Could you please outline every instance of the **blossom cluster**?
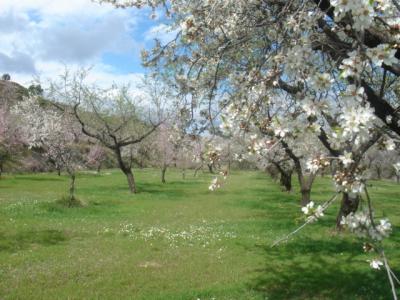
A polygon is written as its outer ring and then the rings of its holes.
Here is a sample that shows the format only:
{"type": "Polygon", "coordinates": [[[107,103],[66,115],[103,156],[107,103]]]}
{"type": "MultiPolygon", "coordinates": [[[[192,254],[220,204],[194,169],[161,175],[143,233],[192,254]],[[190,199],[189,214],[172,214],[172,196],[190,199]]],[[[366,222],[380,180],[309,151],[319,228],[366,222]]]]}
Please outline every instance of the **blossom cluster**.
{"type": "Polygon", "coordinates": [[[223,184],[226,179],[228,174],[227,171],[221,171],[219,175],[221,175],[213,178],[210,185],[209,184],[209,189],[210,191],[214,191],[222,187],[223,184]]]}
{"type": "Polygon", "coordinates": [[[355,0],[351,1],[343,0],[331,0],[331,4],[335,7],[335,19],[339,20],[345,17],[346,13],[350,13],[353,17],[354,23],[352,27],[357,30],[365,29],[369,27],[372,23],[375,16],[374,8],[373,5],[373,1],[365,0],[355,0]]]}
{"type": "Polygon", "coordinates": [[[324,156],[319,156],[308,160],[306,163],[306,168],[312,173],[316,173],[321,169],[328,167],[330,164],[330,160],[324,156]]]}
{"type": "Polygon", "coordinates": [[[324,208],[320,205],[319,204],[316,208],[315,205],[316,204],[312,201],[310,201],[307,205],[302,207],[302,211],[307,217],[307,221],[312,222],[313,222],[324,216],[324,208]]]}
{"type": "Polygon", "coordinates": [[[334,179],[337,190],[342,192],[347,193],[352,197],[363,192],[364,188],[364,183],[362,177],[358,174],[354,172],[350,172],[346,170],[342,171],[338,170],[334,175],[334,179]]]}
{"type": "Polygon", "coordinates": [[[386,237],[390,235],[392,228],[391,223],[386,219],[380,219],[378,224],[376,226],[371,219],[370,212],[368,211],[357,211],[359,212],[349,214],[341,219],[341,224],[345,226],[352,232],[356,234],[357,236],[365,238],[370,238],[374,240],[379,241],[386,237]]]}

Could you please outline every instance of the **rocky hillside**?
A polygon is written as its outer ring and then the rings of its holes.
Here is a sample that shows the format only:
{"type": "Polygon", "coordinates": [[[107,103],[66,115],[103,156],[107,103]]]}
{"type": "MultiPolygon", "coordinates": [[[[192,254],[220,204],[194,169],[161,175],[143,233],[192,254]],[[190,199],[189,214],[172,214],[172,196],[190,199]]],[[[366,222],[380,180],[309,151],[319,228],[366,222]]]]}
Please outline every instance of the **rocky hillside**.
{"type": "Polygon", "coordinates": [[[11,81],[0,80],[0,105],[4,105],[7,104],[11,106],[17,101],[21,101],[24,95],[28,95],[28,91],[26,88],[19,84],[15,82],[11,81]]]}

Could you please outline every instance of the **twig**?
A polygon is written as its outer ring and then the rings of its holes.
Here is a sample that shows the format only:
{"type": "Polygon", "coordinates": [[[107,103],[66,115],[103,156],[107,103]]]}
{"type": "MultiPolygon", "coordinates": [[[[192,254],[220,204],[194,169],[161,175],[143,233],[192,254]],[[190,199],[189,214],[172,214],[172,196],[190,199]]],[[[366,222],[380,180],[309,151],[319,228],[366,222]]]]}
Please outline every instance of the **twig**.
{"type": "Polygon", "coordinates": [[[400,281],[392,270],[390,268],[390,272],[392,276],[399,285],[400,285],[400,281]]]}
{"type": "MultiPolygon", "coordinates": [[[[275,247],[277,245],[282,242],[287,240],[292,236],[298,232],[302,229],[307,225],[315,220],[314,218],[308,218],[306,222],[299,227],[297,229],[283,237],[275,241],[271,246],[271,248],[275,247]]],[[[334,200],[336,200],[336,199],[339,194],[339,192],[336,192],[331,198],[322,205],[322,211],[325,211],[334,200]]]]}
{"type": "MultiPolygon", "coordinates": [[[[393,273],[390,268],[383,250],[381,250],[381,254],[384,261],[386,272],[387,270],[387,276],[388,276],[391,287],[392,292],[393,296],[393,299],[395,300],[399,299],[397,297],[396,289],[393,280],[391,272],[392,273],[393,273]]],[[[396,278],[397,280],[397,277],[396,278]]]]}

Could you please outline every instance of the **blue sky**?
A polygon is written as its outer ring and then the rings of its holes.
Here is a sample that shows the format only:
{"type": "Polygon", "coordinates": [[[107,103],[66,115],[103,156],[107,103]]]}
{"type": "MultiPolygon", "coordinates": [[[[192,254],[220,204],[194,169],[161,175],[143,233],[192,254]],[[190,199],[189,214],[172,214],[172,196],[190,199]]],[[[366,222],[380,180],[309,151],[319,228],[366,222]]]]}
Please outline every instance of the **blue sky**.
{"type": "Polygon", "coordinates": [[[100,85],[107,85],[113,83],[123,84],[138,81],[145,71],[140,62],[140,51],[144,48],[150,48],[155,36],[166,39],[170,34],[166,33],[161,21],[150,19],[150,10],[126,9],[117,9],[107,4],[100,5],[89,0],[0,0],[0,73],[9,73],[14,81],[27,85],[37,76],[44,82],[48,78],[52,78],[63,72],[65,65],[73,69],[81,66],[86,67],[93,66],[90,76],[90,80],[100,85]]]}

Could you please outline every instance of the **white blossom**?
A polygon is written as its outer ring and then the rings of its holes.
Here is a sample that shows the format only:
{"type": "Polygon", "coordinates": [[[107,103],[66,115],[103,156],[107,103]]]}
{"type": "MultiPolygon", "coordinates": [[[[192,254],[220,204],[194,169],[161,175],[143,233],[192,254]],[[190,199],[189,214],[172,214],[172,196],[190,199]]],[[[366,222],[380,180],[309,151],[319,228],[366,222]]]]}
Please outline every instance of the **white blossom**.
{"type": "Polygon", "coordinates": [[[370,266],[371,268],[380,270],[381,266],[383,266],[383,262],[378,259],[373,259],[372,261],[368,261],[370,262],[370,266]]]}

